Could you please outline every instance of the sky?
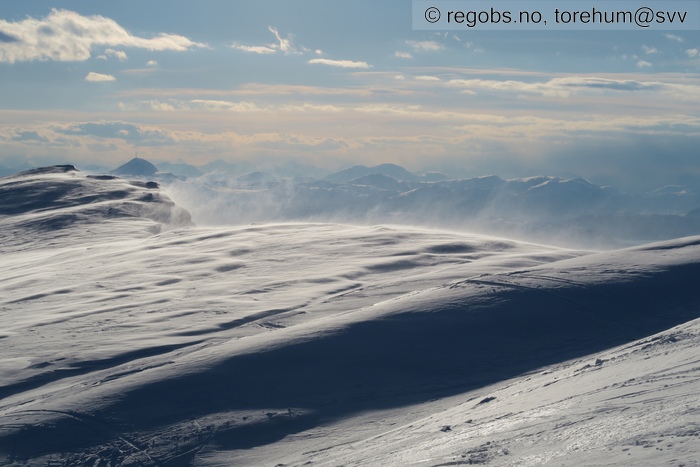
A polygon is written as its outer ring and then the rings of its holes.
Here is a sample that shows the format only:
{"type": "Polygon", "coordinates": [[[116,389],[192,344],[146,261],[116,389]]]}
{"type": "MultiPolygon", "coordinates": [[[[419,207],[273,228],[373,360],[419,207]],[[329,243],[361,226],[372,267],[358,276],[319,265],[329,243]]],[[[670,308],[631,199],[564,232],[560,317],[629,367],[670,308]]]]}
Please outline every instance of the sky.
{"type": "Polygon", "coordinates": [[[145,159],[201,165],[218,159],[229,161],[294,161],[333,170],[356,164],[398,163],[415,172],[434,170],[465,177],[493,174],[508,177],[539,175],[578,177],[631,190],[657,188],[670,184],[700,184],[700,31],[637,30],[633,31],[488,31],[465,28],[451,31],[413,31],[411,2],[404,0],[204,1],[1,1],[0,6],[0,165],[11,166],[71,163],[115,168],[137,154],[145,159]]]}

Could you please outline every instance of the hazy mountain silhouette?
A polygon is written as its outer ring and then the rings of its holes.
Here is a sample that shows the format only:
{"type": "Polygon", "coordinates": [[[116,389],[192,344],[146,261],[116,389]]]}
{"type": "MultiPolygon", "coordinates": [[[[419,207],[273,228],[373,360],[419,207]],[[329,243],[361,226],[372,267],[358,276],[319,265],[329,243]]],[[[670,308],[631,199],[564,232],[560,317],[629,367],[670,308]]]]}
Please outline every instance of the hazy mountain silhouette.
{"type": "Polygon", "coordinates": [[[147,160],[136,157],[111,172],[111,173],[119,175],[129,175],[152,176],[158,172],[158,168],[147,160]]]}
{"type": "Polygon", "coordinates": [[[388,163],[370,167],[362,165],[358,165],[335,172],[325,177],[324,180],[340,183],[346,183],[367,175],[378,174],[385,175],[400,181],[418,181],[419,177],[400,166],[395,164],[388,164],[388,163]]]}

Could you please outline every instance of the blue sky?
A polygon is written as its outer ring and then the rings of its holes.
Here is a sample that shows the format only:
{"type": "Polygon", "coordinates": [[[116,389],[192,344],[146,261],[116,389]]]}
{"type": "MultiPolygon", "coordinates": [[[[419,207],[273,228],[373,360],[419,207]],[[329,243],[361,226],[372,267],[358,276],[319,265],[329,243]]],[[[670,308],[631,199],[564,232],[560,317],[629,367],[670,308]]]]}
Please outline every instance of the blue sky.
{"type": "Polygon", "coordinates": [[[411,31],[411,2],[403,1],[166,1],[2,1],[0,7],[0,165],[70,162],[115,167],[138,152],[143,158],[201,164],[214,160],[295,160],[333,169],[353,164],[399,163],[412,170],[441,170],[469,177],[494,173],[507,177],[541,174],[579,176],[624,187],[650,187],[673,183],[696,183],[700,178],[700,31],[453,31],[445,32],[411,31]]]}

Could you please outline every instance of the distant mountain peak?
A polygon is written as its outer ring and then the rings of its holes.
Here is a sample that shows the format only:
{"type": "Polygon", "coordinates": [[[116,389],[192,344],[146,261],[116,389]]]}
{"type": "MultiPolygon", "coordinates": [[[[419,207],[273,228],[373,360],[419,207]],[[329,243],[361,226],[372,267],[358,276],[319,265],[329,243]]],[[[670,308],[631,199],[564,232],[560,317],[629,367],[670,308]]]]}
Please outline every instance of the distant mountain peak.
{"type": "Polygon", "coordinates": [[[359,178],[369,175],[377,174],[387,176],[399,181],[416,181],[420,178],[399,165],[389,163],[384,163],[372,167],[368,167],[363,165],[356,165],[333,173],[325,177],[325,180],[340,183],[346,183],[359,178]]]}
{"type": "Polygon", "coordinates": [[[137,156],[111,172],[114,174],[123,175],[134,175],[151,176],[157,173],[158,171],[157,167],[145,159],[144,159],[137,156]]]}

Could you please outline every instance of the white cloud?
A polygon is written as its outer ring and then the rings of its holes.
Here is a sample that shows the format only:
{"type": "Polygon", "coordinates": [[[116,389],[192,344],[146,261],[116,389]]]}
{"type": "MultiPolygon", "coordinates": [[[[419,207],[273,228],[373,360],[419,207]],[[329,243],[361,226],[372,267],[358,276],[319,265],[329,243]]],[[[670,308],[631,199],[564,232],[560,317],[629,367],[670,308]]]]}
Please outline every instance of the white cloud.
{"type": "Polygon", "coordinates": [[[685,42],[685,40],[683,38],[673,34],[665,34],[665,37],[670,40],[672,40],[678,42],[685,42]]]}
{"type": "Polygon", "coordinates": [[[444,45],[439,43],[435,41],[409,41],[411,40],[407,41],[406,40],[406,44],[413,48],[416,51],[439,51],[444,49],[444,45]]]}
{"type": "Polygon", "coordinates": [[[437,81],[441,81],[440,78],[434,76],[420,75],[422,76],[417,76],[413,79],[420,81],[430,81],[434,82],[437,81]]]}
{"type": "MultiPolygon", "coordinates": [[[[166,50],[183,51],[196,47],[205,47],[205,45],[193,41],[183,36],[172,34],[161,34],[152,38],[145,38],[134,36],[113,20],[99,15],[83,16],[78,13],[66,10],[52,9],[51,13],[43,19],[28,18],[18,22],[10,22],[0,19],[0,29],[10,40],[0,42],[0,62],[9,62],[41,60],[70,61],[84,61],[90,59],[93,48],[99,46],[116,46],[141,48],[154,51],[162,51],[166,50]]],[[[121,52],[114,50],[115,57],[120,58],[121,52]]]]}
{"type": "Polygon", "coordinates": [[[144,100],[127,102],[119,102],[118,106],[121,111],[135,112],[148,111],[164,112],[187,111],[191,108],[184,103],[184,102],[173,99],[169,99],[167,102],[156,99],[152,99],[148,100],[144,100]]]}
{"type": "Polygon", "coordinates": [[[687,95],[698,94],[699,89],[688,87],[682,88],[677,85],[673,85],[656,82],[644,82],[632,80],[617,80],[593,77],[586,77],[570,76],[572,77],[555,78],[545,82],[526,82],[513,80],[497,81],[499,80],[463,79],[453,79],[446,84],[450,87],[455,87],[470,91],[481,90],[495,92],[511,92],[543,95],[544,96],[567,97],[575,93],[624,92],[638,92],[642,91],[653,92],[664,91],[674,93],[682,92],[687,95]]]}
{"type": "Polygon", "coordinates": [[[410,59],[414,58],[413,57],[410,53],[401,51],[396,51],[394,55],[398,58],[410,59]]]}
{"type": "MultiPolygon", "coordinates": [[[[265,54],[273,54],[279,52],[281,52],[287,55],[292,54],[300,54],[306,52],[310,52],[312,51],[304,47],[299,48],[295,47],[292,41],[292,35],[288,35],[285,39],[274,26],[268,26],[268,30],[275,36],[277,42],[264,45],[244,45],[236,42],[231,45],[232,48],[246,52],[264,55],[265,54]]],[[[313,52],[320,56],[323,52],[320,50],[316,50],[313,52]]]]}
{"type": "Polygon", "coordinates": [[[232,48],[246,52],[261,54],[273,54],[277,51],[273,48],[265,46],[250,46],[242,45],[235,43],[231,45],[232,48]]]}
{"type": "Polygon", "coordinates": [[[92,82],[103,82],[114,81],[117,79],[113,76],[108,74],[102,74],[94,72],[89,72],[87,76],[85,77],[85,81],[92,82]]]}
{"type": "Polygon", "coordinates": [[[268,26],[268,30],[274,34],[278,42],[277,48],[281,51],[286,54],[293,52],[292,41],[289,35],[286,39],[282,38],[277,29],[271,26],[268,26]]]}
{"type": "Polygon", "coordinates": [[[658,51],[656,48],[645,46],[647,45],[643,45],[642,48],[646,54],[650,55],[653,54],[658,53],[658,51]]]}
{"type": "Polygon", "coordinates": [[[638,62],[637,60],[636,66],[639,68],[652,67],[653,65],[653,64],[647,61],[643,60],[639,60],[638,62]]]}
{"type": "MultiPolygon", "coordinates": [[[[163,97],[181,97],[185,95],[190,95],[200,99],[204,96],[214,96],[218,98],[224,95],[240,95],[251,96],[255,95],[270,96],[297,96],[301,95],[308,96],[337,96],[372,97],[378,94],[385,96],[389,94],[412,94],[412,92],[384,86],[346,87],[308,86],[300,85],[278,84],[246,83],[234,90],[223,91],[214,89],[206,90],[199,88],[189,88],[173,90],[167,89],[156,90],[151,88],[147,89],[140,89],[122,92],[122,96],[137,97],[152,97],[156,95],[163,97]]],[[[394,76],[393,72],[390,76],[394,76]]]]}
{"type": "Polygon", "coordinates": [[[220,100],[207,100],[198,99],[189,101],[198,108],[202,108],[206,110],[240,112],[258,112],[265,110],[259,107],[253,102],[235,102],[220,100]]]}
{"type": "Polygon", "coordinates": [[[550,80],[545,84],[552,86],[571,88],[611,90],[618,91],[631,91],[656,90],[662,88],[662,83],[652,82],[644,82],[632,80],[606,79],[608,78],[569,76],[571,77],[555,78],[550,80]]]}
{"type": "Polygon", "coordinates": [[[155,60],[149,60],[146,64],[146,66],[151,67],[157,67],[159,65],[157,61],[155,60]]]}
{"type": "Polygon", "coordinates": [[[311,59],[306,63],[313,64],[321,64],[329,66],[339,67],[344,68],[357,68],[366,69],[371,67],[369,64],[363,61],[338,60],[324,59],[311,59]]]}
{"type": "Polygon", "coordinates": [[[172,105],[168,103],[159,101],[157,100],[153,100],[149,102],[150,108],[155,111],[162,112],[172,112],[176,110],[176,108],[172,105]]]}
{"type": "Polygon", "coordinates": [[[495,80],[469,79],[467,80],[461,79],[453,79],[446,84],[451,87],[457,87],[472,91],[476,90],[535,93],[546,95],[553,95],[567,97],[571,92],[558,86],[553,86],[549,83],[530,83],[512,80],[501,81],[495,80]]]}
{"type": "Polygon", "coordinates": [[[694,58],[700,56],[700,50],[696,48],[692,48],[694,49],[689,49],[685,51],[689,58],[694,58]]]}
{"type": "Polygon", "coordinates": [[[119,50],[110,49],[106,49],[105,52],[106,55],[115,57],[121,61],[124,61],[128,59],[126,52],[119,50]]]}
{"type": "Polygon", "coordinates": [[[105,50],[104,55],[103,55],[97,58],[101,58],[104,57],[104,60],[105,59],[109,57],[114,57],[120,60],[120,61],[124,61],[128,59],[126,52],[120,50],[116,50],[109,48],[105,50]]]}
{"type": "Polygon", "coordinates": [[[284,105],[277,108],[282,111],[291,112],[329,112],[338,113],[343,111],[344,109],[340,107],[332,105],[318,105],[306,103],[300,105],[284,105]]]}

